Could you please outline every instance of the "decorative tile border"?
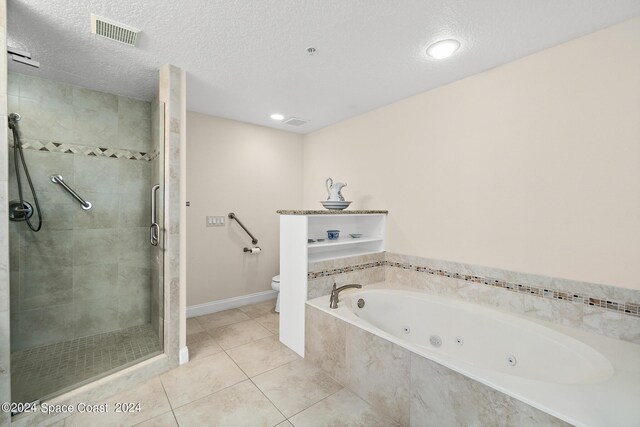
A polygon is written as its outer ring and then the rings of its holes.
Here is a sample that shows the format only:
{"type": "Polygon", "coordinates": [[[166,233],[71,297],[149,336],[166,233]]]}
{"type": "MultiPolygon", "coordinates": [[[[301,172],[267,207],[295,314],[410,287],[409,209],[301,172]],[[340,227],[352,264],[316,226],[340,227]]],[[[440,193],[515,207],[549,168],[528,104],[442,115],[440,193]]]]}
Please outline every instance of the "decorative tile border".
{"type": "Polygon", "coordinates": [[[307,279],[314,279],[322,277],[326,277],[345,273],[359,271],[377,267],[385,266],[387,261],[377,261],[368,263],[355,265],[332,269],[315,272],[308,272],[307,279]]]}
{"type": "Polygon", "coordinates": [[[584,294],[555,290],[553,289],[513,283],[502,280],[491,278],[478,276],[468,275],[404,263],[385,261],[385,265],[393,267],[435,275],[453,278],[500,288],[515,292],[523,293],[541,297],[599,307],[611,311],[619,312],[623,314],[640,317],[640,304],[628,302],[622,302],[607,300],[589,296],[584,294]]]}
{"type": "Polygon", "coordinates": [[[154,148],[150,154],[149,155],[149,161],[152,161],[159,157],[160,153],[160,151],[154,148]]]}
{"type": "Polygon", "coordinates": [[[312,279],[330,276],[382,266],[387,266],[434,275],[457,279],[504,289],[515,292],[551,299],[597,307],[607,310],[635,317],[640,317],[640,304],[629,302],[614,301],[590,296],[585,294],[558,290],[548,288],[514,283],[488,277],[469,275],[405,263],[386,261],[374,262],[308,273],[308,279],[312,279]]]}
{"type": "MultiPolygon", "coordinates": [[[[75,154],[100,157],[135,160],[150,161],[158,156],[158,150],[155,150],[151,153],[139,152],[132,150],[117,148],[108,148],[75,144],[62,143],[50,141],[45,141],[26,139],[22,141],[22,149],[44,152],[50,152],[70,154],[75,154]]],[[[13,148],[14,145],[12,141],[9,148],[13,148]]]]}

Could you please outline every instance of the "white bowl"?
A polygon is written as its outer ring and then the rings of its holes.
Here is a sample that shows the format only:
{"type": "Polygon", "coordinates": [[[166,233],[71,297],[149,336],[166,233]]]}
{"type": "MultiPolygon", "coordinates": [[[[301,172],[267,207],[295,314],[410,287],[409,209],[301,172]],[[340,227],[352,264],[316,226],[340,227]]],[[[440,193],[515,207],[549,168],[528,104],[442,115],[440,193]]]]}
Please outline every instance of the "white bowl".
{"type": "Polygon", "coordinates": [[[332,210],[342,210],[347,208],[352,202],[348,201],[321,201],[320,203],[326,208],[332,210]]]}

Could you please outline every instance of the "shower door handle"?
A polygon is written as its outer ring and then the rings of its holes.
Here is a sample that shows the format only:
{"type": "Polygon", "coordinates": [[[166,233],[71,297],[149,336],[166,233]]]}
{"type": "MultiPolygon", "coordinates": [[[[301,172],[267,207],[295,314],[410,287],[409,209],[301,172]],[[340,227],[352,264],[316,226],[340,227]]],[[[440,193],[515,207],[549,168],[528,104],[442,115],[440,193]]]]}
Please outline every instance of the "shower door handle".
{"type": "Polygon", "coordinates": [[[150,238],[150,242],[152,246],[157,246],[159,241],[160,228],[156,218],[156,202],[157,192],[161,185],[157,184],[152,187],[151,192],[151,215],[150,238]]]}
{"type": "Polygon", "coordinates": [[[159,226],[157,223],[153,223],[150,227],[150,241],[151,245],[156,246],[158,245],[159,239],[159,226]]]}

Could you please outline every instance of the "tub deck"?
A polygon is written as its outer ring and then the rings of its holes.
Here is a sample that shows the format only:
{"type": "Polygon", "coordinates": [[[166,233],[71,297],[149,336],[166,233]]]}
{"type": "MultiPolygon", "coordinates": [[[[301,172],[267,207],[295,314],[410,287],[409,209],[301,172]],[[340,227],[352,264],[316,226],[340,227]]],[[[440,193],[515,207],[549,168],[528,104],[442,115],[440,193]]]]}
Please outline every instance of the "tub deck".
{"type": "MultiPolygon", "coordinates": [[[[416,355],[437,363],[468,378],[573,425],[580,426],[638,426],[640,418],[640,345],[613,339],[560,325],[511,313],[499,312],[503,315],[540,325],[575,339],[589,346],[606,358],[613,368],[613,373],[606,379],[586,384],[563,384],[555,382],[547,382],[515,376],[474,364],[474,360],[461,360],[428,348],[407,342],[372,325],[356,315],[349,306],[349,296],[376,289],[389,289],[416,294],[416,289],[385,282],[367,286],[360,290],[350,290],[342,293],[339,308],[334,310],[329,309],[329,297],[325,296],[307,301],[307,305],[383,339],[412,353],[412,358],[416,355]]],[[[456,304],[468,304],[458,300],[445,298],[456,304]]],[[[572,369],[571,365],[562,369],[572,369]]]]}

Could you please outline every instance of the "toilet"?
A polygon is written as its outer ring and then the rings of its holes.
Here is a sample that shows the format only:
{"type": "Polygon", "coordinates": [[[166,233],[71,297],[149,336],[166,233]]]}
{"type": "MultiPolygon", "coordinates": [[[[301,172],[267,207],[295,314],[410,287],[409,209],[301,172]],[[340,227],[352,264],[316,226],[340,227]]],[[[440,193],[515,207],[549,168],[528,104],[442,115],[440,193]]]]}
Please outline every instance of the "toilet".
{"type": "Polygon", "coordinates": [[[272,277],[271,285],[272,289],[278,292],[278,294],[276,302],[275,312],[279,313],[280,293],[280,275],[279,275],[272,277]]]}

